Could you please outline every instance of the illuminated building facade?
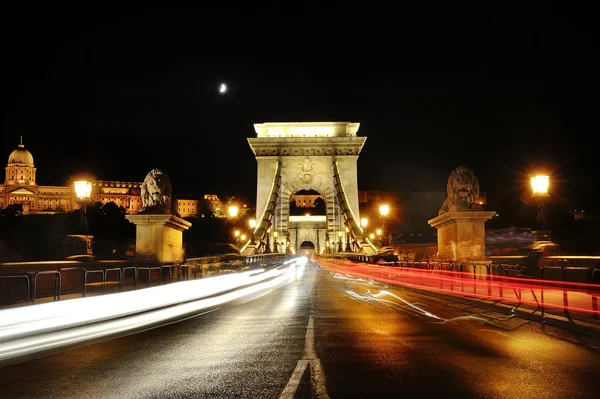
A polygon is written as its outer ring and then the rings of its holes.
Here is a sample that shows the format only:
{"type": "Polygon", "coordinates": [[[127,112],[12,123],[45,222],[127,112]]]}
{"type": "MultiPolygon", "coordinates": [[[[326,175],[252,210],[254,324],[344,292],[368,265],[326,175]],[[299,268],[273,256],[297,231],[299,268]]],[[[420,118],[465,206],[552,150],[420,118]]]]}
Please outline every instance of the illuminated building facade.
{"type": "MultiPolygon", "coordinates": [[[[22,205],[24,214],[68,212],[79,208],[73,186],[41,186],[36,183],[36,170],[31,152],[24,147],[22,136],[19,145],[9,156],[7,165],[5,169],[5,184],[0,186],[0,210],[17,203],[22,205]]],[[[101,181],[95,181],[91,196],[93,201],[102,203],[113,202],[117,205],[125,208],[128,214],[138,213],[142,207],[141,194],[141,182],[101,181]]],[[[177,199],[177,210],[182,217],[196,216],[198,212],[198,200],[190,199],[177,199]]]]}

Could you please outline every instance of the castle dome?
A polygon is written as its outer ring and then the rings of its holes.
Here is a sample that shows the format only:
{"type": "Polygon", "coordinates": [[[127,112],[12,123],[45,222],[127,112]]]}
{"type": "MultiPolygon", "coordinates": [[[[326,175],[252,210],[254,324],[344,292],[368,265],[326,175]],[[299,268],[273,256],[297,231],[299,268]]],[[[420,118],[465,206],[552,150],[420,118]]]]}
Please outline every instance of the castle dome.
{"type": "Polygon", "coordinates": [[[18,148],[11,152],[8,160],[8,164],[18,164],[29,165],[34,166],[34,160],[31,152],[26,149],[22,141],[22,135],[21,140],[18,148]]]}

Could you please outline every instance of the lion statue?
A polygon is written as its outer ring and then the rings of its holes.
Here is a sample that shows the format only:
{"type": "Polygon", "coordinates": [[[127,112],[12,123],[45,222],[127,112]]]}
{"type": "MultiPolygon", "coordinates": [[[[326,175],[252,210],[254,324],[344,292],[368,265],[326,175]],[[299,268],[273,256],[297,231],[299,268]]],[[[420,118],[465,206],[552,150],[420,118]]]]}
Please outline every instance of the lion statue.
{"type": "Polygon", "coordinates": [[[169,176],[159,169],[152,169],[146,176],[141,186],[142,212],[164,213],[168,214],[172,213],[172,188],[169,176]]]}
{"type": "Polygon", "coordinates": [[[447,197],[439,211],[438,215],[448,212],[457,211],[479,211],[484,209],[477,203],[480,193],[480,189],[478,180],[473,171],[464,166],[460,166],[450,173],[447,185],[447,197]]]}

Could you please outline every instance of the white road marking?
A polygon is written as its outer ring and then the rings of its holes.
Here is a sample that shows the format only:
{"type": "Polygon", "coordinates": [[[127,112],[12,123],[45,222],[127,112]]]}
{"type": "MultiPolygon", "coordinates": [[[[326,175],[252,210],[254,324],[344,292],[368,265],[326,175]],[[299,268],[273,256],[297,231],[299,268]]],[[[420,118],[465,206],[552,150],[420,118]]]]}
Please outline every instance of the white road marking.
{"type": "Polygon", "coordinates": [[[306,368],[309,367],[311,376],[311,387],[316,398],[321,399],[330,399],[326,389],[326,384],[325,375],[320,360],[317,358],[314,346],[314,321],[312,312],[309,317],[305,339],[305,346],[302,360],[298,361],[297,365],[284,389],[278,399],[293,399],[306,368]]]}

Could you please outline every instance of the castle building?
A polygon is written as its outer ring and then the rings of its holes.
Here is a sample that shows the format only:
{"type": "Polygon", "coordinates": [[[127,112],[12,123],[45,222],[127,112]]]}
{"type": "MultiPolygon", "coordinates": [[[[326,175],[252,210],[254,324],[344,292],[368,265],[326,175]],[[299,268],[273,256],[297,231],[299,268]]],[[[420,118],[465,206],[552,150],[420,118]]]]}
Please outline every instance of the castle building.
{"type": "MultiPolygon", "coordinates": [[[[68,212],[79,208],[73,186],[41,186],[36,183],[36,169],[31,152],[24,147],[22,136],[19,145],[9,156],[7,165],[5,169],[5,180],[4,185],[0,185],[0,210],[17,203],[22,205],[24,214],[31,214],[68,212]]],[[[94,202],[106,203],[111,201],[125,208],[128,214],[135,214],[142,208],[141,193],[142,182],[100,181],[94,181],[91,197],[94,202]]],[[[177,199],[177,209],[182,217],[196,216],[198,212],[198,200],[192,199],[177,199]]]]}

